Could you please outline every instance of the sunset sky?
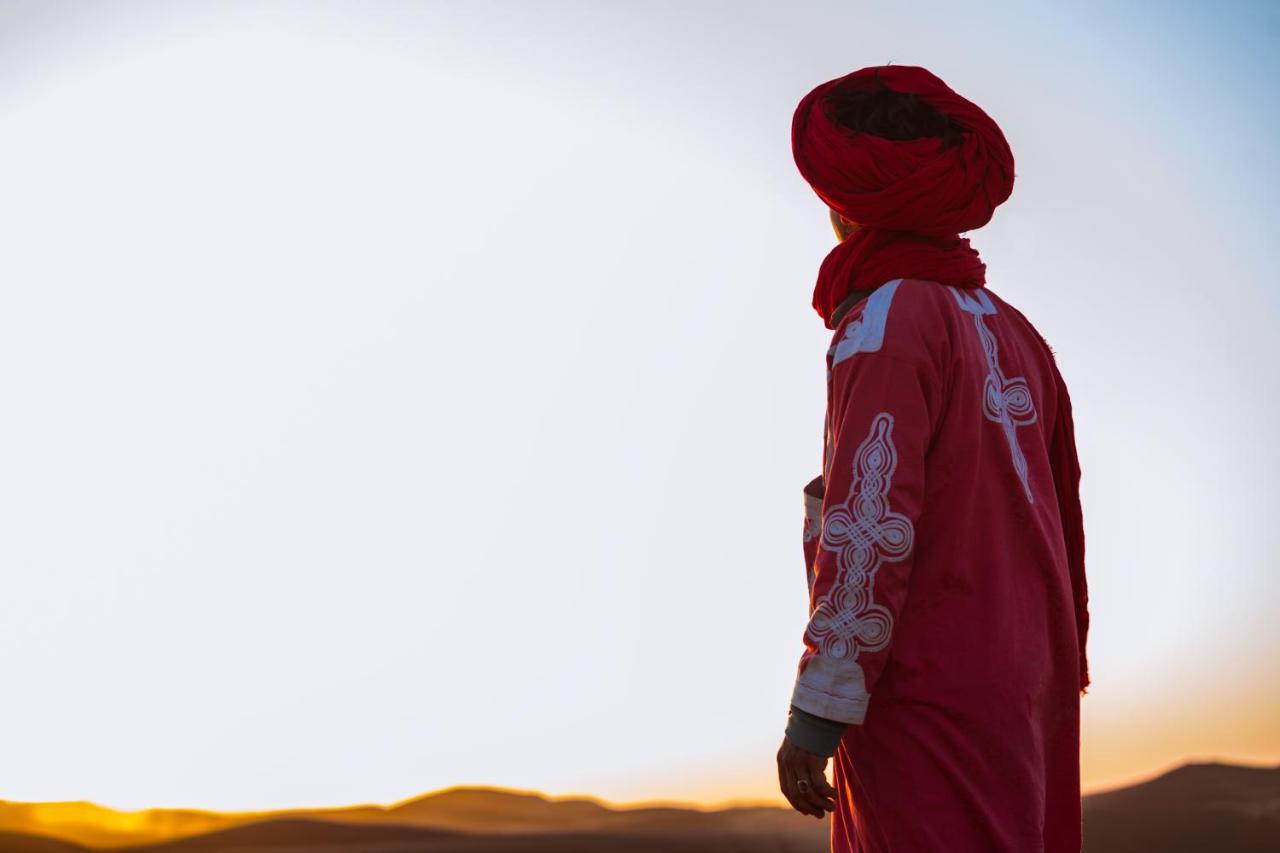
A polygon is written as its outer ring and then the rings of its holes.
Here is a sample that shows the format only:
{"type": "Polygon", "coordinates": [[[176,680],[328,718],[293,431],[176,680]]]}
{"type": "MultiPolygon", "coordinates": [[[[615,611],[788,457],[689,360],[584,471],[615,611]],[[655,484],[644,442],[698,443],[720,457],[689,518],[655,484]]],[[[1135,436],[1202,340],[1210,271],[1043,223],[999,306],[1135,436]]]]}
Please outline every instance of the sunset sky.
{"type": "Polygon", "coordinates": [[[1075,402],[1087,534],[1093,685],[1083,701],[1085,788],[1130,782],[1191,758],[1280,762],[1280,475],[1279,240],[1280,9],[1269,3],[1113,3],[597,2],[0,2],[0,799],[245,809],[399,800],[429,789],[470,782],[634,801],[774,799],[775,764],[805,620],[801,487],[819,471],[827,332],[809,304],[815,272],[833,239],[824,208],[794,169],[788,138],[793,107],[816,84],[867,64],[924,65],[997,119],[1017,158],[1015,192],[986,228],[967,234],[986,261],[989,287],[1028,314],[1055,349],[1075,402]]]}

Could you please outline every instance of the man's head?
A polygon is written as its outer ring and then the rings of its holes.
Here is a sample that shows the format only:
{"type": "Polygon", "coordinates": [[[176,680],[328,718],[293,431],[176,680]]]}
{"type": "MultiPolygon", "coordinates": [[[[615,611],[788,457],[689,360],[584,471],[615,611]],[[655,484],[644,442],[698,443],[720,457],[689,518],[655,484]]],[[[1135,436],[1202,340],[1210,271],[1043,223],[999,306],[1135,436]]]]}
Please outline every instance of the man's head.
{"type": "Polygon", "coordinates": [[[985,281],[985,266],[962,233],[984,226],[1012,191],[1015,177],[1013,155],[998,125],[975,104],[959,95],[931,72],[919,66],[869,66],[815,86],[799,103],[792,117],[792,149],[797,168],[822,202],[835,211],[831,224],[841,241],[823,260],[814,290],[813,306],[831,329],[836,311],[851,292],[873,289],[888,280],[906,275],[942,281],[957,287],[981,287],[985,281]]]}
{"type": "MultiPolygon", "coordinates": [[[[961,142],[962,129],[943,114],[926,104],[913,94],[893,91],[880,79],[878,68],[875,77],[858,85],[838,86],[825,99],[824,111],[830,120],[851,136],[862,134],[898,141],[932,137],[942,139],[944,149],[961,142]]],[[[841,243],[859,228],[857,223],[830,209],[830,219],[838,239],[841,243]]]]}

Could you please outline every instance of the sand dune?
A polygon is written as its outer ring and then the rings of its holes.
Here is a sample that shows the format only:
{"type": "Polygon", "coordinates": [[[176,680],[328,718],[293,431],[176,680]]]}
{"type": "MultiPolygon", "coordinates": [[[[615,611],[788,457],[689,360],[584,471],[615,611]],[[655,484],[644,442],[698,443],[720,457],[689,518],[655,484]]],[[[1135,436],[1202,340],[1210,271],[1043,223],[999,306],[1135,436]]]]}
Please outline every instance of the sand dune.
{"type": "Polygon", "coordinates": [[[427,831],[427,835],[400,838],[377,836],[379,845],[413,843],[406,850],[492,849],[541,850],[549,841],[541,836],[574,837],[570,847],[548,849],[595,849],[576,845],[606,836],[631,849],[683,849],[687,842],[699,850],[708,850],[708,839],[718,839],[716,849],[732,850],[736,839],[748,844],[743,851],[809,851],[826,840],[827,825],[780,808],[748,807],[704,811],[692,808],[614,808],[588,799],[551,799],[540,795],[487,788],[457,788],[426,795],[395,805],[234,814],[157,810],[124,814],[88,804],[0,804],[0,829],[60,839],[103,850],[235,850],[282,844],[292,827],[310,826],[307,844],[341,846],[344,838],[358,843],[357,850],[372,850],[373,836],[358,838],[346,832],[347,828],[371,827],[376,834],[388,827],[427,831]],[[442,844],[446,833],[513,837],[487,839],[483,848],[442,844]],[[205,839],[218,846],[185,846],[205,839]],[[249,832],[244,837],[234,831],[240,827],[249,832]]]}
{"type": "Polygon", "coordinates": [[[1185,765],[1150,781],[1121,789],[1092,795],[1085,799],[1086,853],[1185,853],[1208,851],[1219,853],[1273,853],[1280,850],[1280,767],[1245,767],[1214,763],[1185,765]]]}
{"type": "Polygon", "coordinates": [[[67,842],[42,836],[18,833],[0,832],[0,850],[4,853],[84,853],[88,848],[67,842]]]}
{"type": "Polygon", "coordinates": [[[389,824],[348,824],[317,820],[279,819],[249,824],[160,844],[127,848],[138,853],[196,853],[200,851],[217,851],[223,853],[234,851],[258,851],[309,850],[339,848],[354,851],[434,849],[436,843],[457,838],[455,833],[389,824]]]}
{"type": "MultiPolygon", "coordinates": [[[[615,808],[590,799],[552,799],[534,794],[482,788],[455,788],[392,805],[245,814],[168,810],[123,813],[84,804],[40,804],[0,803],[0,853],[82,853],[87,849],[113,849],[121,853],[494,853],[626,853],[714,851],[729,853],[821,853],[830,827],[781,808],[615,808]]],[[[1193,763],[1138,785],[1085,797],[1085,853],[1175,853],[1211,850],[1215,853],[1255,853],[1280,851],[1280,767],[1265,768],[1193,763]]]]}
{"type": "MultiPolygon", "coordinates": [[[[93,848],[109,848],[205,833],[244,822],[239,816],[185,809],[150,809],[133,812],[122,812],[85,802],[58,802],[28,803],[0,801],[0,831],[55,838],[93,848]]],[[[0,845],[0,853],[9,849],[0,845]]]]}
{"type": "Polygon", "coordinates": [[[487,835],[450,833],[407,826],[339,823],[288,819],[267,821],[153,846],[128,848],[129,853],[311,853],[327,851],[347,851],[351,853],[595,853],[599,851],[626,853],[701,853],[713,849],[730,853],[810,853],[816,848],[810,843],[789,843],[784,840],[767,838],[718,839],[710,843],[705,836],[690,837],[677,834],[632,835],[584,833],[548,833],[487,835]]]}
{"type": "Polygon", "coordinates": [[[388,810],[387,815],[397,821],[411,822],[416,825],[486,833],[600,832],[613,834],[680,833],[708,833],[723,835],[825,836],[826,832],[819,823],[783,809],[746,807],[712,810],[673,807],[611,808],[591,800],[579,799],[552,800],[536,795],[489,789],[453,789],[412,800],[388,810]]]}

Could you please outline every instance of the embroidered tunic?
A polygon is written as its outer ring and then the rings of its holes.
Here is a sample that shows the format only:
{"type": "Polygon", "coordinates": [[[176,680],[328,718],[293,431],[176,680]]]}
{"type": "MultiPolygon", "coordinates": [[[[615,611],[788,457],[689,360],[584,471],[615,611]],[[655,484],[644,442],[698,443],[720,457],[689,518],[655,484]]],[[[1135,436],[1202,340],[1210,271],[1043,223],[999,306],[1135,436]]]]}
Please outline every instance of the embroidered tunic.
{"type": "Polygon", "coordinates": [[[803,712],[849,724],[834,758],[834,782],[840,796],[831,824],[834,851],[1079,851],[1081,847],[1079,760],[1079,698],[1083,683],[1083,534],[1079,527],[1078,472],[1061,460],[1075,458],[1068,401],[1051,352],[1027,319],[988,289],[961,290],[930,281],[897,278],[878,287],[840,319],[827,355],[828,394],[821,497],[806,492],[804,546],[811,609],[792,704],[803,712]]]}

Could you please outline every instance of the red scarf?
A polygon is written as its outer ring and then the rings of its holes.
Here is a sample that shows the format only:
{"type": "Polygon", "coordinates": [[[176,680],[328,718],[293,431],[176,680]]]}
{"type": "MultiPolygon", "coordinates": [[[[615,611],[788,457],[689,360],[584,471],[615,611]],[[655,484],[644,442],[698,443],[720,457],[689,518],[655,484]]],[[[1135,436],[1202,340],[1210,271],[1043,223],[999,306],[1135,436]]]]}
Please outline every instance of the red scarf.
{"type": "Polygon", "coordinates": [[[852,290],[870,290],[894,278],[928,279],[968,289],[985,285],[985,265],[960,232],[979,228],[990,220],[995,208],[1011,195],[1014,179],[1014,159],[1000,128],[982,109],[954,92],[936,76],[920,66],[870,66],[818,86],[801,100],[792,123],[793,156],[802,175],[827,205],[861,227],[831,251],[822,264],[812,303],[830,329],[832,312],[852,290]],[[839,86],[877,88],[876,76],[893,91],[911,93],[952,120],[962,130],[961,142],[946,149],[938,137],[896,141],[861,133],[853,134],[828,119],[825,108],[826,95],[839,86]]]}

